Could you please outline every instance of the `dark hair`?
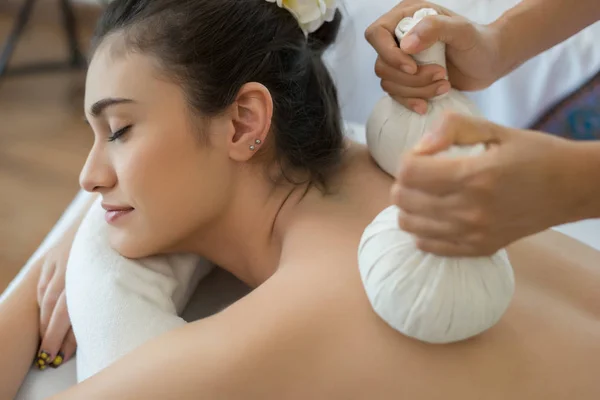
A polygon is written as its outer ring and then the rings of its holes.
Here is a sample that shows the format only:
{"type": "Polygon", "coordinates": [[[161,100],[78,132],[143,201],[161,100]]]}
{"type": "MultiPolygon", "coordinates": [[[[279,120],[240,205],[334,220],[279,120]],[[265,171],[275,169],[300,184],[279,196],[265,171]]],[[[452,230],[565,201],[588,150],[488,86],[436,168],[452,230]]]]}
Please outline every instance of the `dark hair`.
{"type": "Polygon", "coordinates": [[[192,108],[202,114],[209,116],[217,115],[233,102],[240,88],[247,82],[260,82],[270,91],[274,104],[273,127],[265,148],[274,148],[274,155],[286,178],[286,168],[307,173],[307,181],[326,187],[328,177],[340,162],[343,145],[340,112],[335,85],[321,57],[326,48],[335,40],[342,19],[338,10],[333,21],[325,24],[307,39],[298,23],[290,12],[264,0],[116,0],[110,4],[98,23],[93,44],[93,49],[108,35],[119,32],[124,35],[126,50],[137,51],[155,56],[169,77],[182,85],[192,108]]]}

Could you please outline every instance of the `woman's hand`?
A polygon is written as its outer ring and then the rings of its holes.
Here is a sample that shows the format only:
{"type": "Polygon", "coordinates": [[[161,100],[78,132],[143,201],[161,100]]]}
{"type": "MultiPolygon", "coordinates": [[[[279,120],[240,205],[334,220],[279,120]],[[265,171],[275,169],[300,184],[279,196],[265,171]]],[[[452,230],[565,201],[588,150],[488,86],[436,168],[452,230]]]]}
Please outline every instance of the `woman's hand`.
{"type": "Polygon", "coordinates": [[[67,310],[65,290],[65,275],[69,256],[74,239],[78,229],[94,202],[98,199],[98,195],[91,195],[87,201],[81,205],[76,217],[58,242],[43,255],[36,263],[41,263],[41,275],[38,283],[37,298],[40,309],[40,335],[42,339],[37,358],[35,362],[39,369],[50,367],[56,368],[71,358],[75,352],[77,346],[67,310]]]}
{"type": "Polygon", "coordinates": [[[72,357],[76,349],[76,341],[72,330],[67,308],[65,293],[65,275],[68,259],[74,236],[74,232],[67,232],[60,242],[50,249],[39,262],[43,263],[37,293],[37,298],[40,309],[40,330],[41,344],[35,364],[38,368],[43,370],[48,367],[57,368],[72,357]]]}
{"type": "Polygon", "coordinates": [[[484,120],[455,114],[447,114],[416,149],[402,160],[396,183],[392,190],[392,201],[402,209],[399,224],[402,229],[415,235],[418,247],[424,251],[447,256],[480,256],[489,255],[521,238],[557,225],[600,215],[599,205],[600,145],[591,143],[576,143],[542,133],[502,127],[484,120]],[[487,151],[478,156],[455,158],[433,157],[432,155],[454,144],[473,144],[482,142],[488,145],[487,151]]]}
{"type": "Polygon", "coordinates": [[[374,71],[381,79],[381,87],[404,106],[422,114],[427,111],[427,99],[446,92],[451,88],[445,78],[447,75],[453,88],[469,91],[486,88],[503,75],[510,67],[501,55],[500,31],[493,25],[482,25],[476,24],[440,6],[425,1],[405,0],[370,26],[365,33],[366,38],[379,54],[374,71]],[[440,65],[430,65],[418,66],[410,55],[428,48],[438,41],[446,42],[447,72],[440,65]],[[412,16],[420,8],[434,8],[440,15],[427,17],[417,24],[401,42],[401,49],[397,45],[394,32],[397,25],[403,18],[412,16]]]}

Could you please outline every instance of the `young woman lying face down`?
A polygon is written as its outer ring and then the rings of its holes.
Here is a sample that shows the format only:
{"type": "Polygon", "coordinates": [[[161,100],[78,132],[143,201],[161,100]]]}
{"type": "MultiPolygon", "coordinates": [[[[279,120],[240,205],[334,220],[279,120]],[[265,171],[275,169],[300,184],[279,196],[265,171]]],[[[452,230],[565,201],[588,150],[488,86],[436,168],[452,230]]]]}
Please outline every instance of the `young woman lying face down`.
{"type": "Polygon", "coordinates": [[[56,398],[65,399],[164,399],[244,399],[592,399],[600,397],[600,253],[555,232],[546,232],[521,241],[508,248],[518,287],[510,308],[499,324],[473,340],[447,345],[430,345],[414,341],[391,329],[373,312],[360,282],[356,253],[362,231],[379,212],[389,205],[388,194],[392,179],[373,163],[366,148],[343,138],[336,88],[319,55],[335,38],[341,15],[307,38],[291,13],[265,0],[119,0],[111,4],[100,23],[86,85],[85,110],[96,139],[80,178],[84,189],[101,194],[107,213],[111,245],[125,257],[135,258],[170,252],[193,252],[206,257],[256,289],[252,293],[220,313],[153,340],[104,371],[56,398]]]}

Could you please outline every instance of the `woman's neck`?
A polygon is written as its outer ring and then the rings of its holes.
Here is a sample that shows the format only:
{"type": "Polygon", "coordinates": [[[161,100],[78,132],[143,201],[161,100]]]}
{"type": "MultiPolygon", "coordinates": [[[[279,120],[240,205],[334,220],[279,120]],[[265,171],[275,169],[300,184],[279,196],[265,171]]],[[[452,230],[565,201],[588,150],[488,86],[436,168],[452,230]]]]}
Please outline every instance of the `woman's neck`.
{"type": "Polygon", "coordinates": [[[191,238],[188,250],[201,255],[228,271],[250,286],[255,287],[270,277],[278,268],[284,234],[289,221],[293,216],[298,205],[308,191],[308,185],[300,185],[285,184],[275,185],[254,171],[244,176],[232,195],[231,202],[221,217],[208,227],[197,233],[191,238]]]}

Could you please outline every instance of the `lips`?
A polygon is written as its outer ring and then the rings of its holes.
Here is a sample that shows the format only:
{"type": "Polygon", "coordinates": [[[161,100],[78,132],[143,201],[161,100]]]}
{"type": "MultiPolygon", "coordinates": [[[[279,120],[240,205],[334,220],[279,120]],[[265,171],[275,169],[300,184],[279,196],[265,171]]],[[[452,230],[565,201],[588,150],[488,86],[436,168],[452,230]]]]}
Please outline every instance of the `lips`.
{"type": "Polygon", "coordinates": [[[133,207],[127,206],[112,205],[104,203],[101,204],[101,205],[103,209],[104,209],[108,212],[119,211],[128,211],[133,210],[133,207]]]}
{"type": "Polygon", "coordinates": [[[119,219],[131,213],[135,209],[129,206],[113,205],[102,203],[102,208],[106,210],[105,218],[106,222],[111,223],[115,223],[119,219]]]}

